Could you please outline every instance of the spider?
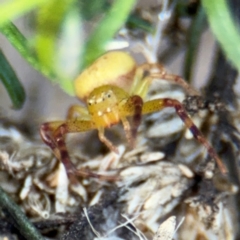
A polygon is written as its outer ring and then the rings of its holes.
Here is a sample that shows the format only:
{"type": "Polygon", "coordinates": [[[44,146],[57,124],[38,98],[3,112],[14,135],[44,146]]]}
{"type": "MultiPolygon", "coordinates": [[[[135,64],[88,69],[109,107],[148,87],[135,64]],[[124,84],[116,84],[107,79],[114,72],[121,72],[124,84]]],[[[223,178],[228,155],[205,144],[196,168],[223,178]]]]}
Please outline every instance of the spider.
{"type": "Polygon", "coordinates": [[[117,148],[104,136],[104,129],[116,124],[122,122],[128,142],[133,148],[134,146],[138,128],[141,122],[141,116],[144,114],[149,114],[163,109],[168,107],[175,108],[176,112],[186,126],[192,133],[195,138],[207,149],[209,155],[214,158],[221,172],[226,173],[227,171],[225,166],[213,148],[193,122],[186,112],[182,104],[178,101],[174,99],[166,98],[145,101],[148,90],[150,85],[154,79],[163,79],[182,86],[190,95],[198,95],[198,93],[189,86],[181,77],[167,73],[162,65],[155,63],[154,64],[146,63],[138,66],[132,56],[125,52],[121,51],[111,51],[101,56],[78,76],[74,83],[77,97],[86,103],[86,107],[74,105],[69,109],[67,116],[67,120],[50,122],[43,123],[40,128],[40,134],[43,141],[51,148],[55,155],[64,165],[68,175],[75,174],[86,176],[99,177],[99,175],[83,170],[77,170],[71,161],[67,150],[64,138],[67,133],[82,132],[97,129],[99,138],[111,151],[118,153],[117,148]]]}

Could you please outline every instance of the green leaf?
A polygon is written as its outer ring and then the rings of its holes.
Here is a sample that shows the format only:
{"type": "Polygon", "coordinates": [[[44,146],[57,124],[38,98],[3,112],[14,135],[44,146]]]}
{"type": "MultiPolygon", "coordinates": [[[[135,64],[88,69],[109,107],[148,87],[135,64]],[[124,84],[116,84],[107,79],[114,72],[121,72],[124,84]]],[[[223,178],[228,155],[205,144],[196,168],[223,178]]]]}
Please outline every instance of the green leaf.
{"type": "Polygon", "coordinates": [[[44,240],[44,239],[33,225],[24,214],[20,208],[4,191],[0,186],[0,205],[3,210],[7,213],[9,219],[10,217],[12,221],[13,221],[15,226],[19,231],[24,238],[24,239],[31,240],[44,240]]]}
{"type": "Polygon", "coordinates": [[[54,74],[48,69],[41,64],[33,53],[33,52],[32,48],[27,40],[13,23],[9,22],[0,27],[0,30],[2,34],[4,34],[9,41],[16,49],[22,56],[26,61],[30,63],[33,67],[44,75],[50,78],[54,78],[54,74]]]}
{"type": "Polygon", "coordinates": [[[239,62],[240,56],[240,32],[232,16],[225,0],[202,0],[203,8],[204,6],[210,25],[212,30],[219,43],[226,55],[226,56],[235,67],[240,71],[240,60],[239,62]]]}
{"type": "Polygon", "coordinates": [[[15,25],[10,22],[8,22],[0,27],[0,31],[6,36],[9,41],[18,51],[27,62],[35,69],[41,73],[45,76],[51,81],[59,84],[61,88],[71,95],[74,95],[74,91],[72,82],[68,79],[60,79],[53,70],[51,66],[51,68],[46,67],[45,65],[41,63],[33,52],[33,50],[31,46],[27,40],[18,29],[15,25]]]}
{"type": "Polygon", "coordinates": [[[0,26],[5,23],[12,20],[37,7],[46,3],[47,2],[49,2],[49,0],[36,0],[32,1],[26,0],[16,0],[14,1],[9,1],[5,3],[0,4],[0,26]]]}
{"type": "Polygon", "coordinates": [[[141,29],[149,33],[154,33],[154,28],[152,24],[148,21],[142,18],[136,13],[132,14],[131,14],[128,19],[126,24],[129,28],[136,29],[141,29]]]}
{"type": "Polygon", "coordinates": [[[26,97],[24,89],[22,85],[18,79],[14,71],[11,66],[8,62],[1,50],[0,51],[0,78],[2,81],[11,99],[14,108],[17,109],[21,108],[24,102],[26,97]]]}

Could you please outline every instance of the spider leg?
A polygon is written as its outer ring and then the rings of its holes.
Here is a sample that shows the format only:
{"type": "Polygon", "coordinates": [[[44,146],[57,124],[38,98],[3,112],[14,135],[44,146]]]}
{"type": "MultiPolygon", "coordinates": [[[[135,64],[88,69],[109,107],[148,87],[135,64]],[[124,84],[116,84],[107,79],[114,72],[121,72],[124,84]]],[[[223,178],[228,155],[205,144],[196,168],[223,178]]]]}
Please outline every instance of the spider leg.
{"type": "Polygon", "coordinates": [[[141,97],[136,95],[134,95],[129,98],[124,105],[122,105],[119,111],[121,112],[120,115],[122,116],[121,120],[123,124],[126,135],[126,137],[129,143],[132,148],[135,146],[135,140],[137,136],[137,131],[140,124],[141,124],[142,114],[143,101],[141,97]],[[131,116],[132,118],[131,125],[129,122],[126,117],[127,116],[131,116]]]}
{"type": "Polygon", "coordinates": [[[47,122],[42,124],[40,130],[40,134],[42,138],[42,139],[45,143],[47,145],[52,149],[56,157],[63,163],[68,174],[70,174],[74,172],[75,171],[75,167],[72,163],[69,156],[65,142],[64,138],[66,133],[89,131],[87,130],[93,129],[92,122],[88,121],[72,120],[67,120],[69,121],[65,121],[47,122]]]}
{"type": "Polygon", "coordinates": [[[68,152],[64,138],[67,133],[82,132],[90,130],[95,128],[93,123],[90,121],[81,120],[75,119],[64,121],[48,122],[41,124],[40,133],[42,139],[45,143],[47,145],[52,149],[55,155],[63,164],[69,177],[73,177],[74,175],[78,175],[84,177],[91,177],[98,178],[104,180],[116,180],[116,176],[105,176],[97,174],[87,170],[81,170],[77,169],[71,161],[68,152]]]}
{"type": "Polygon", "coordinates": [[[148,78],[152,80],[153,79],[159,79],[166,80],[172,83],[177,84],[181,86],[186,90],[189,95],[200,95],[199,92],[192,88],[184,79],[177,75],[172,74],[168,74],[163,65],[156,63],[144,63],[146,64],[142,64],[139,68],[143,70],[144,72],[148,72],[149,74],[148,78]],[[155,72],[154,70],[155,68],[155,72]]]}
{"type": "Polygon", "coordinates": [[[163,99],[158,99],[149,101],[144,103],[142,111],[142,114],[146,114],[158,111],[162,109],[167,107],[171,107],[175,108],[176,112],[181,119],[189,130],[191,131],[195,139],[197,139],[207,150],[209,155],[213,158],[214,158],[221,172],[225,174],[227,170],[225,166],[214,149],[211,145],[196,126],[188,115],[182,104],[178,101],[173,99],[165,98],[163,99]]]}
{"type": "Polygon", "coordinates": [[[89,115],[87,109],[85,107],[77,105],[73,105],[68,109],[67,118],[68,119],[73,119],[78,117],[82,117],[80,118],[85,120],[85,118],[89,120],[89,115]]]}
{"type": "Polygon", "coordinates": [[[127,117],[126,119],[125,117],[121,119],[124,129],[126,136],[126,138],[128,142],[132,149],[134,146],[134,138],[131,132],[131,126],[128,120],[127,121],[127,117]]]}
{"type": "Polygon", "coordinates": [[[111,142],[112,141],[110,141],[105,137],[104,132],[104,128],[99,128],[98,130],[98,134],[100,141],[104,143],[109,149],[117,154],[119,153],[117,147],[114,146],[111,142]]]}
{"type": "Polygon", "coordinates": [[[65,123],[65,121],[57,121],[53,122],[47,122],[42,124],[40,128],[40,135],[44,143],[51,148],[53,152],[57,159],[61,160],[61,158],[57,142],[56,141],[53,137],[52,134],[58,127],[65,123]]]}

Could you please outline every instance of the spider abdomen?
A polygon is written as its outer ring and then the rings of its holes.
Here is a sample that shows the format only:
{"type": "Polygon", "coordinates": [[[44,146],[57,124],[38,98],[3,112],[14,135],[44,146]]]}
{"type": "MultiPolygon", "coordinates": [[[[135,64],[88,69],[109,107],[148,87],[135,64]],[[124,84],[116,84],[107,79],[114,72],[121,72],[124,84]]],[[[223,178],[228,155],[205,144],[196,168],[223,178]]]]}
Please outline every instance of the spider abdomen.
{"type": "Polygon", "coordinates": [[[90,66],[81,73],[77,78],[74,83],[75,90],[76,92],[76,96],[81,99],[86,100],[89,95],[94,89],[106,84],[113,85],[125,90],[125,91],[129,91],[130,87],[132,84],[134,78],[136,67],[136,62],[128,53],[119,51],[114,51],[106,53],[99,58],[90,66]]]}

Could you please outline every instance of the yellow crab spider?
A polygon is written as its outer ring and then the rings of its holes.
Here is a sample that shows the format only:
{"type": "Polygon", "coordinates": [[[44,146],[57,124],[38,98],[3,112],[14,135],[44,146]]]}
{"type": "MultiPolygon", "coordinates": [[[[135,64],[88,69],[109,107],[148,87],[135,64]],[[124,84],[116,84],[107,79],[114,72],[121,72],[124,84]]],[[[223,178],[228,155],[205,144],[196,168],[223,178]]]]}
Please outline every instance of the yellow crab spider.
{"type": "Polygon", "coordinates": [[[99,138],[111,151],[118,152],[117,148],[104,136],[104,129],[116,124],[122,122],[126,135],[128,141],[133,148],[136,137],[138,128],[141,122],[141,115],[156,112],[168,107],[175,108],[176,112],[186,126],[192,133],[195,138],[207,149],[209,155],[214,158],[221,172],[226,173],[227,171],[225,166],[211,145],[196,126],[186,112],[182,104],[178,101],[174,99],[166,98],[145,101],[148,90],[150,85],[155,78],[164,79],[182,86],[189,94],[194,95],[199,94],[194,90],[179,76],[167,73],[162,65],[145,63],[141,65],[137,65],[134,59],[128,53],[121,51],[114,51],[104,54],[78,76],[74,83],[77,97],[86,103],[86,108],[75,105],[69,109],[67,120],[62,121],[46,122],[41,125],[40,132],[42,139],[53,151],[56,157],[63,163],[68,174],[77,174],[83,176],[89,176],[98,177],[99,175],[83,170],[77,170],[71,161],[65,143],[64,136],[69,133],[89,131],[97,128],[99,138]],[[131,118],[131,123],[128,119],[131,118]]]}

